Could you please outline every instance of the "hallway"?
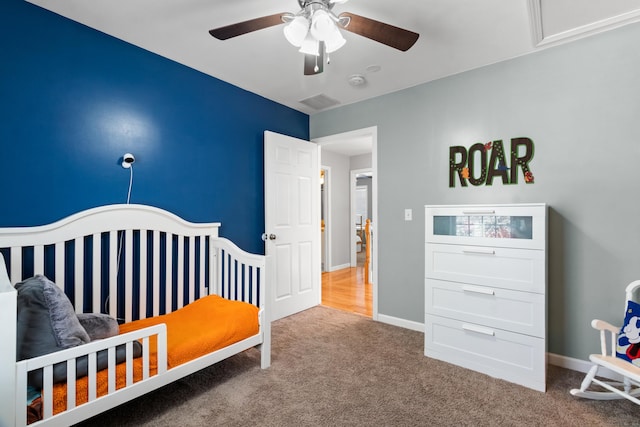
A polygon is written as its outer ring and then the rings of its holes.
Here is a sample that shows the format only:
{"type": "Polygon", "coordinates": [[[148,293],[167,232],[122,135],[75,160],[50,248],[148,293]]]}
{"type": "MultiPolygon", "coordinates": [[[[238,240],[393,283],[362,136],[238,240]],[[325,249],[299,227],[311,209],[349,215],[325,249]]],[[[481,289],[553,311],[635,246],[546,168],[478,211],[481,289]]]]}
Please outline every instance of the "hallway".
{"type": "Polygon", "coordinates": [[[322,305],[338,309],[363,315],[368,317],[372,317],[372,284],[364,285],[364,271],[363,264],[358,260],[357,267],[347,268],[331,272],[326,272],[322,273],[322,305]]]}

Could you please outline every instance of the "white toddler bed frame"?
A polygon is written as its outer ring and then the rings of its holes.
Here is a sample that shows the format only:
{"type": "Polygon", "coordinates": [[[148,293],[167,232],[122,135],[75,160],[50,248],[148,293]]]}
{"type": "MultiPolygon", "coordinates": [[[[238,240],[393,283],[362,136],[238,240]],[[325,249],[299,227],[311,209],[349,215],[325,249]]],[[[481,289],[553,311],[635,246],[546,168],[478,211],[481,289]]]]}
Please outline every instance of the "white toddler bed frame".
{"type": "Polygon", "coordinates": [[[0,228],[0,427],[26,426],[27,376],[29,371],[44,368],[43,403],[43,420],[30,425],[70,425],[88,418],[250,348],[257,347],[261,350],[261,368],[270,366],[270,324],[266,306],[267,294],[266,256],[246,253],[228,240],[218,236],[219,223],[191,223],[161,209],[143,205],[121,204],[100,207],[81,212],[49,225],[30,227],[0,228]],[[103,312],[126,322],[172,312],[203,296],[217,294],[228,299],[245,301],[259,307],[260,333],[234,344],[171,369],[167,369],[166,328],[163,324],[94,342],[16,363],[16,291],[12,285],[36,274],[43,274],[66,291],[77,312],[103,312]],[[52,365],[67,361],[68,410],[52,416],[52,365]],[[89,368],[89,402],[75,406],[75,358],[88,354],[89,368]],[[96,352],[109,349],[109,390],[107,395],[96,398],[96,352]],[[116,391],[114,375],[115,347],[122,344],[127,346],[127,386],[116,391]],[[132,344],[134,340],[142,341],[144,379],[134,383],[132,379],[132,344]],[[158,335],[158,375],[149,374],[149,337],[158,335]],[[8,263],[9,271],[5,270],[5,257],[8,263]]]}

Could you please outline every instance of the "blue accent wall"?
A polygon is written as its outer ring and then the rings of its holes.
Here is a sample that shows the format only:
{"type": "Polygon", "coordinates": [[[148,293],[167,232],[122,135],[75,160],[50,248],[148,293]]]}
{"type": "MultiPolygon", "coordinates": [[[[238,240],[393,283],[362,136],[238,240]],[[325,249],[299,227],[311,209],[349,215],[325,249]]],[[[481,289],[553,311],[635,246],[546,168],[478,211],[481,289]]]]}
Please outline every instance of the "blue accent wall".
{"type": "Polygon", "coordinates": [[[264,227],[263,132],[267,130],[309,140],[309,116],[109,36],[20,0],[4,0],[0,8],[0,226],[44,225],[86,208],[126,201],[130,173],[120,166],[121,156],[129,151],[136,156],[131,202],[153,205],[169,210],[190,221],[218,221],[222,223],[221,233],[248,251],[265,253],[260,237],[264,227]]]}

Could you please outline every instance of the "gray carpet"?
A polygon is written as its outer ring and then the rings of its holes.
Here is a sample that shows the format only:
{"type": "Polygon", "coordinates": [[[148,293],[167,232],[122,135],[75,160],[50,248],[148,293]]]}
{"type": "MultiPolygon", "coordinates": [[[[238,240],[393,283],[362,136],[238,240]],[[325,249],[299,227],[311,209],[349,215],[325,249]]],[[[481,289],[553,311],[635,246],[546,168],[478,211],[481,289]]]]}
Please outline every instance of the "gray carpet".
{"type": "Polygon", "coordinates": [[[399,426],[640,426],[640,408],[629,401],[592,401],[573,398],[568,390],[580,384],[583,374],[551,366],[548,370],[547,393],[541,393],[423,356],[423,334],[380,323],[364,317],[324,307],[316,307],[273,323],[272,367],[267,370],[259,369],[259,353],[252,349],[87,421],[87,426],[399,426]]]}

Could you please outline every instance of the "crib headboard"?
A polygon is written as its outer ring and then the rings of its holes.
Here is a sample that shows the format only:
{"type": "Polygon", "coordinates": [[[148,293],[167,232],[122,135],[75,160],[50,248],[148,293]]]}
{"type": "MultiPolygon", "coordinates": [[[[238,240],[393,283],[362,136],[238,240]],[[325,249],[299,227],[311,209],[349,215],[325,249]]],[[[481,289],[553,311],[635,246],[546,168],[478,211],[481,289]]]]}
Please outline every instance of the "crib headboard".
{"type": "Polygon", "coordinates": [[[171,312],[203,296],[214,293],[232,299],[241,299],[261,307],[260,283],[264,280],[264,257],[256,255],[249,264],[239,263],[233,254],[243,252],[229,241],[218,236],[219,223],[190,223],[160,208],[134,204],[116,204],[89,209],[48,225],[29,227],[0,228],[0,251],[8,264],[10,281],[14,284],[36,274],[43,274],[66,291],[77,312],[101,312],[126,321],[134,320],[171,312]]]}

